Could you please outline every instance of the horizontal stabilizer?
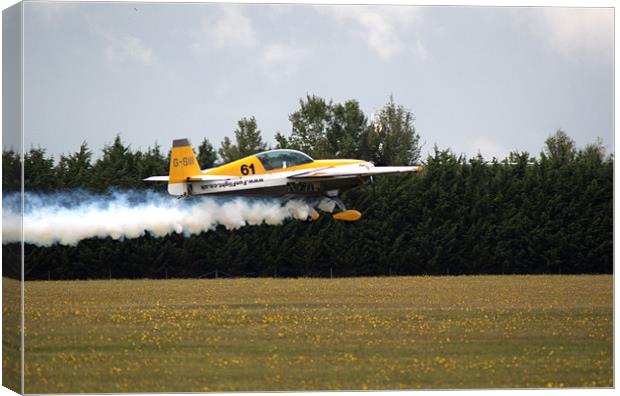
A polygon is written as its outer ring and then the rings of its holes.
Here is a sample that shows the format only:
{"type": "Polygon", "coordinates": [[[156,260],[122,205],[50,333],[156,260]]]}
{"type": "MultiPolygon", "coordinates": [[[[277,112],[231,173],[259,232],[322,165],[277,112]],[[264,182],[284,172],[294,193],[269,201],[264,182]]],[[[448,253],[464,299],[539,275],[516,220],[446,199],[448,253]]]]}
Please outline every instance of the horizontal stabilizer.
{"type": "MultiPolygon", "coordinates": [[[[196,176],[187,177],[186,182],[196,182],[219,181],[223,181],[228,180],[233,178],[225,176],[205,175],[194,175],[196,176]]],[[[142,180],[146,181],[157,182],[169,182],[169,176],[152,176],[142,180]]]]}
{"type": "Polygon", "coordinates": [[[196,175],[187,178],[187,181],[190,182],[212,181],[223,181],[228,180],[233,178],[233,177],[217,175],[196,175]]]}
{"type": "Polygon", "coordinates": [[[152,176],[142,180],[146,181],[163,182],[168,182],[169,178],[168,176],[152,176]]]}

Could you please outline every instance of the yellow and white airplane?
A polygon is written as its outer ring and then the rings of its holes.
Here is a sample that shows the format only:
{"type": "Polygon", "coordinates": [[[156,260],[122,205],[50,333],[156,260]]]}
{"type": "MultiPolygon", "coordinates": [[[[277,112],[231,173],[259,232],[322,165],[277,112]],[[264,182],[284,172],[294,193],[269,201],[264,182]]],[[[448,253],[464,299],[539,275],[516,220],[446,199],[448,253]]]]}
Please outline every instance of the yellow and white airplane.
{"type": "Polygon", "coordinates": [[[311,202],[310,220],[317,220],[319,215],[314,206],[328,207],[332,200],[331,209],[336,205],[339,211],[333,215],[334,220],[355,221],[361,219],[361,213],[356,210],[347,210],[339,197],[340,193],[372,180],[372,175],[407,172],[419,172],[423,170],[423,166],[375,166],[371,162],[347,159],[315,160],[300,151],[285,149],[270,150],[253,155],[213,168],[201,170],[194,152],[187,138],[173,141],[171,155],[169,176],[152,176],[143,180],[148,181],[168,181],[168,193],[180,198],[194,195],[217,194],[301,198],[311,202]],[[323,206],[327,199],[327,205],[323,206]]]}

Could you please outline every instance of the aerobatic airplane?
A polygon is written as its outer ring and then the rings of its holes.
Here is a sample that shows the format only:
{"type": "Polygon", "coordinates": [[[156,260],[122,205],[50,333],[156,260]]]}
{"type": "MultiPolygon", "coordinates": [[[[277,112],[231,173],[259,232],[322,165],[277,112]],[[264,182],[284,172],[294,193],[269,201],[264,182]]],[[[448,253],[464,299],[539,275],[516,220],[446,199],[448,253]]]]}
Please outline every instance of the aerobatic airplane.
{"type": "Polygon", "coordinates": [[[201,170],[194,152],[187,138],[173,141],[171,155],[169,176],[152,176],[143,180],[148,181],[168,181],[168,193],[181,198],[194,195],[212,194],[245,195],[296,198],[302,198],[311,205],[310,220],[317,220],[319,215],[314,206],[332,203],[331,208],[338,207],[338,212],[332,215],[335,220],[354,221],[361,219],[361,213],[356,210],[347,210],[339,197],[340,193],[372,180],[372,175],[407,172],[422,172],[423,166],[376,166],[371,162],[361,160],[341,159],[315,160],[300,151],[285,149],[270,150],[256,154],[213,168],[201,170]]]}

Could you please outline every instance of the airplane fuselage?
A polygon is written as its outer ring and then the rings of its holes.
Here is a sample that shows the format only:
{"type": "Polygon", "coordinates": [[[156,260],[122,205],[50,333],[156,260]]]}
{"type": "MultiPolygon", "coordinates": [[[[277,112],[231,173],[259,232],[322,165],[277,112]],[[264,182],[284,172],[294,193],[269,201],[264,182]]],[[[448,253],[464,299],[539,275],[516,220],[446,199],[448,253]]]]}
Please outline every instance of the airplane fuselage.
{"type": "MultiPolygon", "coordinates": [[[[342,192],[363,184],[369,180],[368,176],[342,177],[327,179],[292,180],[288,177],[299,173],[300,169],[296,169],[245,176],[240,176],[217,182],[194,182],[188,185],[188,195],[214,194],[219,195],[258,195],[274,197],[291,196],[314,197],[324,196],[333,190],[342,192]]],[[[366,163],[360,161],[350,165],[356,167],[366,163]]],[[[317,171],[316,167],[311,171],[317,171]]]]}

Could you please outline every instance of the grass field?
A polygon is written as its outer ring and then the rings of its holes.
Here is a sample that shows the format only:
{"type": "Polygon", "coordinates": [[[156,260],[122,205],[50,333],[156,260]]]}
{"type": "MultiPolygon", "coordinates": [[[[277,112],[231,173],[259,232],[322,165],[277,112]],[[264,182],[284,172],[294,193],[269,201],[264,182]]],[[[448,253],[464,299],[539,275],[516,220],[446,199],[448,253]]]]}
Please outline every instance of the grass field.
{"type": "Polygon", "coordinates": [[[469,277],[407,277],[319,279],[144,280],[26,282],[26,393],[63,392],[286,390],[548,387],[613,387],[613,276],[473,276],[469,277]]]}

